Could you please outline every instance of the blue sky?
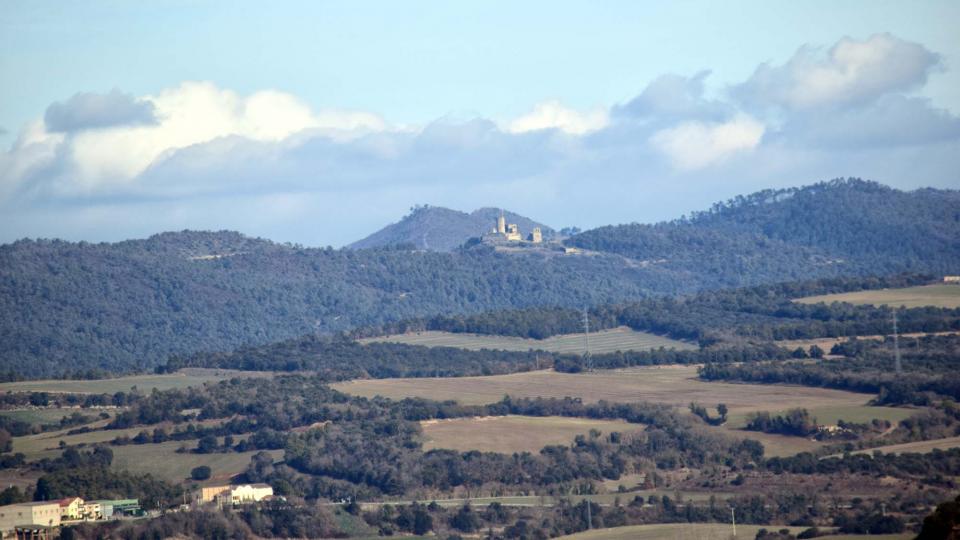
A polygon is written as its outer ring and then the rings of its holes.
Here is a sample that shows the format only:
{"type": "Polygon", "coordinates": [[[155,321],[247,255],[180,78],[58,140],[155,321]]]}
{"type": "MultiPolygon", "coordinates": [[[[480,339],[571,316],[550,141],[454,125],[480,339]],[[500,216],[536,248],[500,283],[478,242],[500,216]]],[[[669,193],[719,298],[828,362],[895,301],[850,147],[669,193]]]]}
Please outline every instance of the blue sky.
{"type": "Polygon", "coordinates": [[[960,2],[293,2],[4,2],[0,9],[0,241],[41,236],[107,241],[181,228],[238,229],[245,233],[313,245],[342,245],[400,217],[413,204],[427,203],[467,210],[480,206],[502,206],[557,226],[668,219],[740,193],[852,175],[872,178],[902,188],[960,186],[960,31],[960,2]]]}

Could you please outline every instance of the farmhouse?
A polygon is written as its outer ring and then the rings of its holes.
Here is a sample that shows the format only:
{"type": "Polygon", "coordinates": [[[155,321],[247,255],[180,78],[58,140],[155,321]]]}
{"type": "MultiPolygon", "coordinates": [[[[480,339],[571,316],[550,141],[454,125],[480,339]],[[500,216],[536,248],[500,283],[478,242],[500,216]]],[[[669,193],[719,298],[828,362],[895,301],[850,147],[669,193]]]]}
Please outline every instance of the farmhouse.
{"type": "Polygon", "coordinates": [[[69,497],[57,501],[60,509],[61,520],[78,520],[82,518],[84,502],[80,497],[69,497]]]}

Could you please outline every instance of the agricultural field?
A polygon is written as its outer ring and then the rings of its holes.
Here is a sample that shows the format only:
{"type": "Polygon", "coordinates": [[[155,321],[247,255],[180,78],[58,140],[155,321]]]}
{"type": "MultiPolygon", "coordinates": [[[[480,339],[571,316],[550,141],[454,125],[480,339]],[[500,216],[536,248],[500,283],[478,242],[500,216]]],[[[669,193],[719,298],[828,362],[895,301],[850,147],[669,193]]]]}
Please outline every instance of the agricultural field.
{"type": "MultiPolygon", "coordinates": [[[[775,341],[776,344],[787,349],[792,350],[798,347],[802,347],[807,350],[815,344],[828,354],[833,346],[839,343],[845,342],[850,338],[846,337],[828,337],[826,338],[819,338],[775,341]]],[[[899,334],[903,347],[910,347],[914,339],[926,336],[937,335],[954,335],[960,332],[949,331],[941,332],[925,333],[921,332],[915,333],[903,333],[899,334]]],[[[857,340],[870,340],[881,341],[888,337],[883,335],[867,335],[865,336],[857,336],[857,340]]]]}
{"type": "MultiPolygon", "coordinates": [[[[68,432],[75,428],[46,432],[13,438],[13,452],[23,452],[28,460],[35,460],[47,457],[53,458],[59,456],[62,452],[59,447],[60,440],[69,446],[88,445],[107,442],[124,435],[132,438],[145,429],[151,431],[157,427],[163,427],[171,431],[174,426],[170,423],[157,424],[146,427],[142,426],[112,430],[101,429],[109,420],[102,420],[84,426],[93,430],[68,436],[68,432]]],[[[193,423],[200,425],[208,426],[222,423],[223,420],[207,420],[193,423]]]]}
{"type": "Polygon", "coordinates": [[[796,299],[796,302],[811,304],[820,303],[845,302],[856,304],[888,305],[892,307],[905,307],[910,308],[928,306],[947,308],[955,308],[960,307],[960,285],[946,284],[934,284],[896,289],[884,289],[814,296],[796,299]]]}
{"type": "MultiPolygon", "coordinates": [[[[887,407],[857,405],[853,406],[819,406],[807,407],[811,414],[816,419],[818,424],[825,425],[837,425],[840,419],[847,422],[868,423],[873,419],[888,420],[894,425],[911,416],[918,413],[920,409],[897,407],[887,407]]],[[[749,413],[737,413],[729,415],[726,426],[732,428],[741,428],[746,425],[746,419],[749,413]]],[[[768,410],[772,414],[783,413],[794,406],[779,406],[768,410]]]]}
{"type": "Polygon", "coordinates": [[[52,458],[59,457],[62,452],[59,447],[60,440],[70,446],[81,445],[91,445],[110,441],[119,436],[126,435],[132,437],[139,433],[144,427],[115,430],[97,430],[71,435],[65,434],[70,430],[54,431],[13,438],[13,452],[23,452],[28,460],[35,460],[47,457],[52,458]]]}
{"type": "MultiPolygon", "coordinates": [[[[203,465],[209,466],[212,471],[212,477],[204,483],[226,482],[233,476],[242,472],[249,465],[251,457],[259,451],[198,454],[189,452],[177,453],[177,449],[184,445],[190,450],[196,447],[197,441],[172,441],[158,444],[112,446],[114,457],[112,467],[118,470],[125,470],[139,474],[151,474],[161,479],[175,483],[187,480],[190,472],[193,468],[203,465]]],[[[275,460],[282,460],[283,450],[270,450],[275,460]]]]}
{"type": "Polygon", "coordinates": [[[573,374],[544,370],[504,375],[450,378],[415,378],[356,380],[334,384],[334,388],[347,393],[368,397],[379,395],[390,398],[420,397],[438,400],[454,400],[466,404],[481,404],[497,402],[505,395],[516,397],[578,397],[589,403],[604,400],[615,402],[631,402],[646,401],[663,403],[685,407],[693,400],[708,406],[725,402],[732,414],[797,407],[853,407],[865,405],[872,396],[847,391],[797,386],[708,382],[699,380],[694,366],[656,366],[573,374]]]}
{"type": "Polygon", "coordinates": [[[704,426],[703,429],[721,435],[731,436],[740,439],[750,439],[758,441],[763,445],[765,457],[785,457],[795,455],[802,452],[813,452],[827,444],[816,440],[803,437],[791,436],[778,434],[744,430],[733,427],[728,424],[721,426],[704,426]]]}
{"type": "Polygon", "coordinates": [[[0,411],[0,415],[5,417],[35,425],[54,424],[59,424],[61,419],[76,412],[86,416],[98,417],[103,412],[110,414],[114,413],[117,409],[95,408],[33,408],[27,409],[4,410],[0,411]]]}
{"type": "Polygon", "coordinates": [[[155,389],[160,390],[179,389],[194,386],[200,386],[208,382],[215,382],[239,376],[271,376],[263,372],[249,372],[233,370],[192,368],[170,374],[154,375],[139,375],[97,380],[40,380],[0,383],[0,392],[39,392],[92,394],[126,392],[134,388],[143,392],[149,392],[155,389]]]}
{"type": "MultiPolygon", "coordinates": [[[[548,370],[483,377],[386,379],[348,381],[334,385],[337,390],[367,397],[379,395],[390,398],[420,397],[441,400],[454,400],[466,404],[481,404],[499,401],[505,395],[516,397],[578,397],[587,402],[599,401],[626,402],[646,401],[670,404],[684,409],[694,400],[712,409],[718,403],[725,403],[730,411],[730,420],[724,426],[703,426],[708,430],[741,438],[749,438],[763,442],[767,456],[786,456],[820,448],[824,443],[810,439],[742,430],[747,414],[763,410],[775,413],[798,407],[808,408],[821,423],[831,425],[841,419],[857,422],[867,422],[875,418],[889,420],[894,423],[916,413],[917,409],[867,406],[870,395],[829,389],[782,385],[744,384],[700,381],[693,366],[656,366],[573,374],[560,373],[548,370]]],[[[476,439],[478,435],[463,427],[469,423],[425,425],[426,436],[438,437],[455,449],[466,449],[477,443],[459,441],[476,439]],[[453,433],[447,438],[444,430],[449,430],[453,433]]],[[[429,442],[427,447],[439,447],[437,442],[429,442]]],[[[532,427],[527,436],[538,431],[532,427]]]]}
{"type": "MultiPolygon", "coordinates": [[[[727,540],[733,537],[731,524],[702,524],[676,523],[667,524],[639,525],[587,531],[567,536],[560,537],[561,539],[578,540],[717,540],[727,540]]],[[[805,527],[789,527],[781,525],[743,525],[737,524],[736,529],[738,538],[753,538],[761,528],[775,531],[783,529],[790,529],[791,533],[796,534],[803,531],[805,527]]]]}
{"type": "Polygon", "coordinates": [[[891,445],[867,449],[852,453],[865,454],[871,454],[875,451],[881,451],[884,453],[893,453],[897,454],[906,453],[925,453],[930,452],[936,449],[941,450],[945,450],[953,448],[960,448],[960,436],[946,438],[913,442],[891,445]]]}
{"type": "MultiPolygon", "coordinates": [[[[490,349],[513,351],[543,350],[547,352],[580,354],[584,351],[585,343],[583,334],[566,334],[539,340],[514,337],[443,332],[439,331],[420,332],[362,339],[361,342],[389,342],[428,346],[443,346],[473,350],[490,349]]],[[[653,334],[636,331],[626,327],[612,329],[589,333],[589,345],[591,353],[597,354],[633,350],[645,350],[661,348],[692,349],[698,348],[695,344],[684,342],[653,334]]]]}
{"type": "Polygon", "coordinates": [[[463,452],[473,450],[511,454],[524,451],[534,453],[549,445],[569,445],[577,435],[585,435],[593,428],[606,434],[614,431],[629,432],[641,430],[645,426],[621,421],[610,421],[579,418],[552,417],[503,416],[499,417],[484,417],[421,421],[425,440],[424,445],[425,450],[437,448],[458,450],[463,452]]]}

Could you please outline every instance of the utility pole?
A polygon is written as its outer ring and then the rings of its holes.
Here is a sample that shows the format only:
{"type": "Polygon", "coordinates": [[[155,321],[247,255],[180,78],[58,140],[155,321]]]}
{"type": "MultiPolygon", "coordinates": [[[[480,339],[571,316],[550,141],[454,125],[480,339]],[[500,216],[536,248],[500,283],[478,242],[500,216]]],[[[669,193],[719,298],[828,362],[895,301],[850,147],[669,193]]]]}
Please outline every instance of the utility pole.
{"type": "Polygon", "coordinates": [[[732,524],[733,536],[735,537],[737,536],[736,531],[735,510],[732,506],[731,509],[731,516],[732,524]]]}
{"type": "Polygon", "coordinates": [[[901,357],[900,354],[899,345],[897,323],[897,313],[896,309],[893,309],[893,326],[894,336],[895,358],[895,371],[898,376],[902,373],[901,357]]]}

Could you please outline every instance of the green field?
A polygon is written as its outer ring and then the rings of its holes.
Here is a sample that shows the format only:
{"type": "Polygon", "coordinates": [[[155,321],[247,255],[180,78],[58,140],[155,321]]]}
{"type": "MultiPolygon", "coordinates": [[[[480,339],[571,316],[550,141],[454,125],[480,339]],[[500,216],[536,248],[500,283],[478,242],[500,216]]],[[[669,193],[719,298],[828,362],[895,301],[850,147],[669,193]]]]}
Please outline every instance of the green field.
{"type": "Polygon", "coordinates": [[[642,430],[644,426],[621,421],[598,420],[579,418],[551,417],[503,416],[492,417],[463,418],[444,420],[430,420],[421,422],[423,429],[425,450],[437,448],[452,449],[465,452],[473,450],[511,454],[515,452],[537,452],[547,445],[569,445],[577,435],[586,434],[593,428],[606,434],[614,431],[627,432],[642,430]]]}
{"type": "MultiPolygon", "coordinates": [[[[555,336],[542,340],[527,339],[514,337],[431,331],[420,332],[364,339],[360,342],[389,342],[428,346],[442,346],[474,350],[493,349],[524,352],[531,350],[542,350],[550,352],[579,354],[584,351],[585,343],[583,334],[570,334],[555,336]]],[[[597,354],[631,350],[645,350],[661,348],[694,349],[696,345],[652,334],[637,331],[624,327],[589,333],[589,345],[591,353],[597,354]]]]}
{"type": "Polygon", "coordinates": [[[58,424],[61,419],[74,413],[77,412],[83,415],[98,418],[101,412],[106,412],[112,415],[117,409],[88,408],[90,409],[72,408],[42,408],[38,409],[29,409],[7,410],[0,411],[0,415],[35,425],[52,424],[58,424]]]}
{"type": "Polygon", "coordinates": [[[262,372],[248,372],[232,370],[222,370],[190,369],[171,374],[157,375],[140,375],[98,380],[41,380],[0,383],[0,392],[37,392],[95,394],[105,393],[126,392],[134,388],[143,392],[149,392],[154,389],[161,390],[178,389],[201,385],[208,382],[216,382],[238,376],[270,376],[262,372]]]}
{"type": "MultiPolygon", "coordinates": [[[[234,452],[206,454],[179,453],[175,451],[182,446],[192,449],[196,447],[196,441],[172,441],[158,444],[115,446],[111,447],[114,452],[113,468],[140,474],[151,474],[157,477],[174,483],[187,480],[192,469],[202,465],[209,466],[212,470],[212,477],[206,483],[213,483],[225,481],[244,470],[250,462],[251,457],[259,451],[253,451],[240,453],[234,452]]],[[[283,450],[270,450],[276,461],[283,458],[283,450]]]]}
{"type": "Polygon", "coordinates": [[[895,289],[884,289],[814,296],[796,299],[795,301],[807,304],[841,302],[857,304],[888,305],[894,307],[899,307],[903,306],[907,308],[929,306],[948,308],[955,308],[960,307],[960,285],[948,284],[935,284],[895,289]]]}

